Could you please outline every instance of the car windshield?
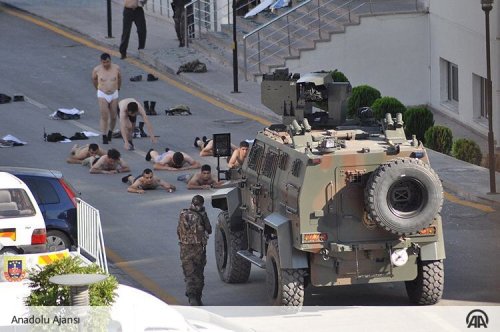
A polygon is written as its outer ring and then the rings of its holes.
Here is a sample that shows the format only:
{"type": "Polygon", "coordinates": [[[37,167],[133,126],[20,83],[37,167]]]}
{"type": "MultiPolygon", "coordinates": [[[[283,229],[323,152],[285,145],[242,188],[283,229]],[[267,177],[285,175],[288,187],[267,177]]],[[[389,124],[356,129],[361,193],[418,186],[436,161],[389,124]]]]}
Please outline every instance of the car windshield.
{"type": "Polygon", "coordinates": [[[29,197],[24,189],[2,189],[0,192],[0,218],[7,218],[18,217],[33,216],[36,212],[34,207],[29,197]]]}

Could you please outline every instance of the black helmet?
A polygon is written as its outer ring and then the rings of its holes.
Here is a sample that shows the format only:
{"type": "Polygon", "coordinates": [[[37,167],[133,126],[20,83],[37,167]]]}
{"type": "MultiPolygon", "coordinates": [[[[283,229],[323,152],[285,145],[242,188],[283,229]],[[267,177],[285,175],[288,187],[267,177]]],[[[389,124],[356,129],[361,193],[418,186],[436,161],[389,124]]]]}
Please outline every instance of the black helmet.
{"type": "Polygon", "coordinates": [[[204,200],[203,196],[199,195],[195,195],[192,199],[192,204],[195,206],[203,206],[204,202],[204,200]]]}

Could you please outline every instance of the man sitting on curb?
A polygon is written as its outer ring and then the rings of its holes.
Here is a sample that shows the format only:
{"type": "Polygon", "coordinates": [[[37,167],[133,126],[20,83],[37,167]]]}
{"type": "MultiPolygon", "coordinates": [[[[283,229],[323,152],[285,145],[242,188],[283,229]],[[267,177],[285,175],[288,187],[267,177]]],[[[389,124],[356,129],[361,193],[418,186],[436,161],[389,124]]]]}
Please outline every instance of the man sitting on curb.
{"type": "Polygon", "coordinates": [[[146,161],[152,161],[154,164],[154,170],[184,170],[200,168],[201,164],[185,153],[181,152],[176,152],[172,151],[167,148],[165,153],[160,154],[153,149],[149,150],[145,157],[146,161]]]}
{"type": "Polygon", "coordinates": [[[118,103],[120,123],[120,128],[122,137],[124,141],[124,148],[128,150],[134,150],[134,146],[132,140],[137,117],[139,115],[141,116],[147,128],[148,133],[152,143],[156,143],[157,140],[154,134],[153,127],[151,123],[148,118],[144,109],[135,99],[131,98],[127,98],[122,100],[118,103]]]}
{"type": "Polygon", "coordinates": [[[126,172],[130,172],[129,166],[121,159],[121,155],[119,151],[115,149],[109,149],[107,154],[93,161],[90,171],[91,174],[113,174],[126,172]]]}
{"type": "Polygon", "coordinates": [[[86,158],[93,157],[99,157],[105,155],[106,153],[105,151],[99,148],[98,144],[93,143],[87,144],[80,147],[77,143],[71,149],[69,158],[67,159],[67,163],[74,164],[81,164],[86,158]]]}
{"type": "Polygon", "coordinates": [[[170,192],[175,191],[176,187],[173,185],[155,176],[154,175],[152,170],[148,168],[145,168],[141,175],[135,178],[130,174],[122,178],[122,182],[130,184],[127,190],[130,193],[134,193],[143,194],[147,190],[152,190],[161,187],[170,192]]]}
{"type": "Polygon", "coordinates": [[[201,167],[201,172],[193,175],[193,174],[182,175],[178,177],[178,181],[183,181],[187,183],[187,189],[202,189],[219,188],[226,183],[223,181],[218,181],[211,173],[211,165],[206,164],[201,167]]]}

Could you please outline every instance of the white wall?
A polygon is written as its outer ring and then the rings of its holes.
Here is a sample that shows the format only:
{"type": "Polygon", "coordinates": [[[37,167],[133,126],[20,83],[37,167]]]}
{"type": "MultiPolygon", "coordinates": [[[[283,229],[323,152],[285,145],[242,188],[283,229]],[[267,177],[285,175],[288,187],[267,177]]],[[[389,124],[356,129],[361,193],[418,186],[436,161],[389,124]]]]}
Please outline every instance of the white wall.
{"type": "Polygon", "coordinates": [[[430,76],[428,14],[400,14],[382,16],[362,17],[360,25],[346,27],[346,33],[332,35],[332,40],[327,43],[318,43],[315,52],[303,52],[299,60],[288,60],[285,65],[293,72],[305,73],[310,71],[338,69],[346,75],[353,86],[368,84],[378,89],[383,96],[395,97],[407,105],[427,104],[430,98],[429,93],[429,82],[430,76]]]}
{"type": "MultiPolygon", "coordinates": [[[[479,75],[486,78],[485,29],[485,15],[481,8],[480,0],[436,0],[430,2],[430,11],[429,18],[431,37],[431,83],[430,88],[431,94],[430,105],[435,108],[469,126],[482,134],[486,134],[488,130],[486,121],[479,120],[473,111],[473,74],[479,75]],[[450,108],[446,103],[441,101],[440,86],[442,85],[439,64],[440,58],[457,64],[459,72],[459,101],[457,109],[450,108]]],[[[493,116],[495,137],[499,140],[500,128],[500,114],[498,110],[500,92],[499,87],[500,75],[498,69],[500,49],[499,42],[496,38],[499,34],[499,11],[494,8],[500,6],[500,2],[496,1],[493,6],[493,10],[490,14],[491,56],[493,95],[493,116]]]]}

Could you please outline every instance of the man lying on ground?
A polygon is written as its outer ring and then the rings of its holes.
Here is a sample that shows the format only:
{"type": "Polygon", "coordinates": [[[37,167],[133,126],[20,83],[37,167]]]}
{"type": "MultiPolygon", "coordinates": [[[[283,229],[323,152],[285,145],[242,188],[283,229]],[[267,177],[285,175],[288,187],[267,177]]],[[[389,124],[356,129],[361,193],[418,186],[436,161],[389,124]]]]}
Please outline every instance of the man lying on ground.
{"type": "Polygon", "coordinates": [[[127,190],[130,193],[134,193],[143,194],[147,190],[153,190],[159,187],[163,188],[169,192],[175,191],[176,187],[173,185],[159,178],[154,175],[152,170],[146,167],[140,176],[134,177],[130,174],[122,178],[122,182],[130,184],[127,190]]]}
{"type": "Polygon", "coordinates": [[[77,143],[71,149],[69,158],[67,159],[67,163],[74,164],[82,164],[83,160],[90,157],[99,157],[105,155],[106,153],[105,151],[99,148],[98,144],[93,143],[87,144],[80,147],[77,143]]]}
{"type": "Polygon", "coordinates": [[[119,151],[115,149],[109,149],[107,154],[93,161],[90,171],[91,174],[113,174],[126,172],[130,172],[129,166],[121,159],[121,155],[119,151]]]}
{"type": "Polygon", "coordinates": [[[184,170],[200,168],[202,165],[187,154],[183,152],[175,152],[171,150],[167,149],[164,153],[160,154],[156,151],[154,149],[150,149],[146,155],[145,159],[154,163],[153,169],[158,170],[184,170]]]}

